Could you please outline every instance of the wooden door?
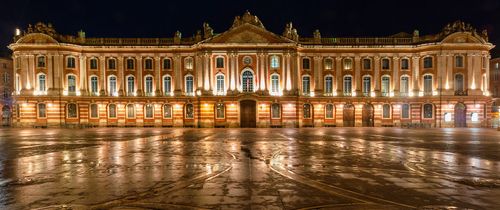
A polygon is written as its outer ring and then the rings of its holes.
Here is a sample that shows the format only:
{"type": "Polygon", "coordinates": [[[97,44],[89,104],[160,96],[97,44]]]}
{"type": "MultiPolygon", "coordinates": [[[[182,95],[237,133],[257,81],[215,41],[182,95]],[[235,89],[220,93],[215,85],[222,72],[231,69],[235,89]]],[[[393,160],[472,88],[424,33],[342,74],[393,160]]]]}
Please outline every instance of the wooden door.
{"type": "Polygon", "coordinates": [[[343,126],[346,127],[354,127],[355,125],[355,118],[354,105],[350,104],[345,104],[343,110],[343,126]]]}
{"type": "Polygon", "coordinates": [[[459,103],[455,105],[455,112],[454,110],[455,118],[455,127],[467,127],[466,124],[466,107],[463,103],[459,103]]]}
{"type": "Polygon", "coordinates": [[[253,128],[256,127],[256,101],[250,100],[245,100],[240,102],[240,127],[249,127],[253,128]]]}
{"type": "Polygon", "coordinates": [[[374,125],[374,109],[372,105],[370,104],[366,104],[363,106],[362,115],[362,126],[365,127],[373,127],[374,125]]]}

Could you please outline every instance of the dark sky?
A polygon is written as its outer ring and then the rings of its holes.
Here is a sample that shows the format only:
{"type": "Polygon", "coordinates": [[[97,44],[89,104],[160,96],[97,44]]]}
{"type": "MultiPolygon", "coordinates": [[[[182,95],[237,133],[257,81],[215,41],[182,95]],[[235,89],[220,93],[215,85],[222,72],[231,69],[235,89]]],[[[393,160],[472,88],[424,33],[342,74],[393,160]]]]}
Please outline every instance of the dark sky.
{"type": "MultiPolygon", "coordinates": [[[[496,44],[500,43],[500,0],[443,1],[439,0],[359,1],[354,0],[344,1],[331,0],[327,1],[304,0],[300,1],[242,0],[215,1],[173,0],[154,1],[142,0],[131,1],[85,0],[44,1],[36,0],[10,0],[1,2],[0,23],[0,43],[2,51],[10,51],[5,47],[11,42],[15,27],[26,28],[27,24],[40,21],[53,23],[59,33],[76,35],[78,30],[83,29],[89,37],[172,37],[176,30],[180,30],[185,37],[193,35],[201,27],[203,22],[208,21],[217,34],[229,28],[235,16],[240,15],[246,10],[258,16],[268,30],[281,34],[287,22],[292,21],[301,36],[312,36],[313,29],[320,29],[323,37],[332,36],[386,36],[402,31],[410,33],[415,29],[420,30],[420,34],[439,33],[446,23],[461,20],[470,23],[480,31],[487,27],[491,43],[496,44]]],[[[495,48],[493,57],[500,56],[499,50],[495,48]]]]}

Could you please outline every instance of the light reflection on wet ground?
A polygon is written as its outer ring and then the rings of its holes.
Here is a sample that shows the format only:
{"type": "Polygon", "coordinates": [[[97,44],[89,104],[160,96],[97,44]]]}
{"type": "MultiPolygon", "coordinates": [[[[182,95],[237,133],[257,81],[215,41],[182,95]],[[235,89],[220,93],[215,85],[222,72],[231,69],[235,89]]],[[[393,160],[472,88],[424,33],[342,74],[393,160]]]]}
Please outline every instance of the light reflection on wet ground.
{"type": "Polygon", "coordinates": [[[308,209],[316,208],[333,209],[414,209],[429,206],[456,206],[461,208],[494,209],[500,205],[500,132],[487,129],[420,129],[414,130],[391,128],[322,128],[300,129],[193,129],[159,128],[98,128],[88,129],[0,129],[0,209],[57,208],[64,205],[79,209],[135,208],[140,209],[308,209]]]}

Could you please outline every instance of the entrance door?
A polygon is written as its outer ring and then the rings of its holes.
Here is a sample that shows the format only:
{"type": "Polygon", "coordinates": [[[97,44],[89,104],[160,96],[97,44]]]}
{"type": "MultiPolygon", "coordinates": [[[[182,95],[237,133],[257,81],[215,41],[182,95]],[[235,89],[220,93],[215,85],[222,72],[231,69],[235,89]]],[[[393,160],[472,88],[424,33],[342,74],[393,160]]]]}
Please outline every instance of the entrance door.
{"type": "Polygon", "coordinates": [[[455,105],[455,112],[454,110],[455,118],[455,127],[467,127],[466,124],[466,107],[463,103],[459,103],[455,105]]]}
{"type": "Polygon", "coordinates": [[[345,104],[343,110],[343,126],[346,127],[354,127],[355,125],[355,114],[354,105],[350,104],[345,104]]]}
{"type": "Polygon", "coordinates": [[[10,121],[11,115],[10,108],[8,106],[4,106],[2,109],[2,125],[5,126],[10,126],[10,121]]]}
{"type": "Polygon", "coordinates": [[[365,127],[373,127],[374,125],[374,109],[372,105],[370,104],[366,104],[363,106],[362,115],[362,126],[365,127]]]}
{"type": "Polygon", "coordinates": [[[240,102],[240,127],[250,127],[255,128],[256,126],[256,101],[250,100],[245,100],[240,102]]]}

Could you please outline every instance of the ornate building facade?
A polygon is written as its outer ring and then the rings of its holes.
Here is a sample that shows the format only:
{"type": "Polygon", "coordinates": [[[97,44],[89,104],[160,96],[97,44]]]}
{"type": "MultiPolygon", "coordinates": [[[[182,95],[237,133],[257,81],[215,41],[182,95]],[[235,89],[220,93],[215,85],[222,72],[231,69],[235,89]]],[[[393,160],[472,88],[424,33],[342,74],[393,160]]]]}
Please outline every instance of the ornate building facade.
{"type": "Polygon", "coordinates": [[[9,58],[0,58],[0,95],[1,93],[0,100],[0,126],[8,126],[11,124],[12,112],[12,98],[13,84],[12,80],[13,66],[13,61],[9,58]]]}
{"type": "Polygon", "coordinates": [[[171,38],[88,38],[82,30],[77,36],[59,35],[52,26],[39,23],[16,35],[9,48],[13,51],[15,110],[13,123],[17,126],[162,126],[185,127],[310,127],[333,126],[406,126],[447,127],[471,127],[490,126],[492,99],[489,95],[489,50],[494,47],[488,40],[486,31],[479,33],[469,25],[459,21],[445,26],[441,32],[430,35],[399,33],[388,37],[358,38],[322,37],[318,29],[309,37],[300,37],[291,23],[287,24],[281,36],[268,31],[256,16],[247,12],[235,18],[232,26],[225,32],[216,34],[207,22],[193,37],[184,38],[179,31],[171,38]]]}

